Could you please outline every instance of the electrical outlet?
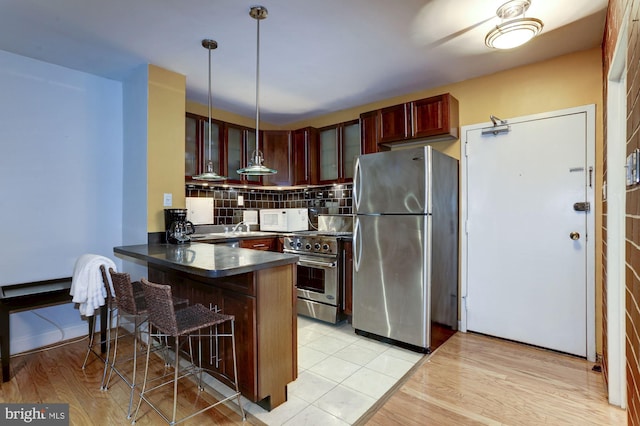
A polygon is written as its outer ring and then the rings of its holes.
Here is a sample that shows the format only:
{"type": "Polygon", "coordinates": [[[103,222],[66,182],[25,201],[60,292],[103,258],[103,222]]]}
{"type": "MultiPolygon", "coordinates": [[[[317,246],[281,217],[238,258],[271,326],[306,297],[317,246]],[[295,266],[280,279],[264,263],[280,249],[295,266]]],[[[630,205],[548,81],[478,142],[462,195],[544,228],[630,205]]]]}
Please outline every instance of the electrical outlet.
{"type": "Polygon", "coordinates": [[[244,206],[244,197],[242,195],[238,195],[237,198],[237,206],[240,207],[244,206]]]}
{"type": "Polygon", "coordinates": [[[163,200],[163,206],[166,207],[171,207],[172,205],[172,194],[170,193],[164,193],[163,200]]]}

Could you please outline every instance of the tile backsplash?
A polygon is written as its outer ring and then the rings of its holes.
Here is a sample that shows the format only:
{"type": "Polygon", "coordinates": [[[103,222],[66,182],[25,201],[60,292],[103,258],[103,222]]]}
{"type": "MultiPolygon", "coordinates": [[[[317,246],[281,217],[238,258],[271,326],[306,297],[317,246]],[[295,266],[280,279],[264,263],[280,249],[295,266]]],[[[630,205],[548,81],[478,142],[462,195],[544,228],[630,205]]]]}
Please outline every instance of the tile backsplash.
{"type": "Polygon", "coordinates": [[[242,211],[270,208],[310,208],[310,220],[316,225],[317,219],[316,214],[352,214],[352,183],[340,185],[332,185],[320,187],[280,190],[271,190],[256,188],[232,188],[220,186],[210,186],[186,185],[186,197],[210,197],[214,199],[214,225],[226,225],[239,223],[242,219],[242,211]],[[238,195],[243,197],[243,206],[238,206],[238,195]]]}

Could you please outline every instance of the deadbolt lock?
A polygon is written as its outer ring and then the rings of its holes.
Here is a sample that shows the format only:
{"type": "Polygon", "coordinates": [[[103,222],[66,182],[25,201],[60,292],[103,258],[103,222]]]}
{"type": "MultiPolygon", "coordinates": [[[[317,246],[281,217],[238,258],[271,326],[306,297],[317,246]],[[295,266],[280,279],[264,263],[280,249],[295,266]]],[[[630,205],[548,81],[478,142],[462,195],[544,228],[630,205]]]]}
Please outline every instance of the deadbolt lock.
{"type": "Polygon", "coordinates": [[[588,202],[576,202],[575,204],[574,202],[573,209],[576,211],[590,212],[590,203],[588,202]]]}
{"type": "Polygon", "coordinates": [[[580,238],[580,234],[578,232],[574,231],[569,234],[571,240],[578,240],[580,238]]]}

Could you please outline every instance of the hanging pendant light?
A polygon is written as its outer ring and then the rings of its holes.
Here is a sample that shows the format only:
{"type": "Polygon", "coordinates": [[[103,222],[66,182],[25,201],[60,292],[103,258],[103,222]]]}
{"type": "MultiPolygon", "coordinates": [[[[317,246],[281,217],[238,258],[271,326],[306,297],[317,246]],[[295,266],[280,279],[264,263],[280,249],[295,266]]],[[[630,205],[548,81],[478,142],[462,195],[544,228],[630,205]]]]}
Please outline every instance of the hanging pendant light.
{"type": "Polygon", "coordinates": [[[511,49],[523,45],[539,34],[542,31],[543,23],[540,19],[525,17],[525,13],[531,5],[531,0],[511,0],[499,7],[495,14],[502,19],[502,23],[494,28],[486,35],[485,44],[489,47],[499,49],[511,49]]]}
{"type": "Polygon", "coordinates": [[[263,165],[264,160],[263,155],[259,148],[259,80],[260,48],[260,20],[267,18],[268,12],[264,6],[253,6],[250,10],[250,16],[257,21],[257,51],[256,74],[256,147],[251,156],[251,158],[248,162],[248,166],[237,170],[238,174],[253,176],[276,174],[277,170],[269,168],[263,165]]]}
{"type": "Polygon", "coordinates": [[[208,75],[208,146],[208,159],[205,172],[192,177],[196,180],[217,181],[225,180],[227,178],[219,175],[213,170],[212,151],[212,137],[211,132],[212,128],[211,107],[212,102],[211,87],[211,51],[218,46],[216,41],[209,39],[202,39],[201,45],[208,50],[208,58],[209,62],[208,75]]]}

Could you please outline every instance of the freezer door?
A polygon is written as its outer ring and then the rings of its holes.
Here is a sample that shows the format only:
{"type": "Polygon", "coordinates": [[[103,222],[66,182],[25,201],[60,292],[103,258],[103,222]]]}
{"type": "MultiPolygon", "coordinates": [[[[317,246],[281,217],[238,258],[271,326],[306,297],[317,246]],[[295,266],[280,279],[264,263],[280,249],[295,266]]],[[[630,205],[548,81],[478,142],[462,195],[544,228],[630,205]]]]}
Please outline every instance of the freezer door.
{"type": "Polygon", "coordinates": [[[430,343],[430,261],[427,255],[430,251],[431,217],[423,215],[381,216],[364,216],[360,215],[355,218],[354,236],[353,325],[355,329],[364,331],[427,349],[430,343]]]}
{"type": "Polygon", "coordinates": [[[432,151],[430,146],[418,148],[369,154],[358,156],[354,168],[354,214],[419,214],[430,213],[429,192],[430,183],[429,176],[429,167],[432,151]]]}

